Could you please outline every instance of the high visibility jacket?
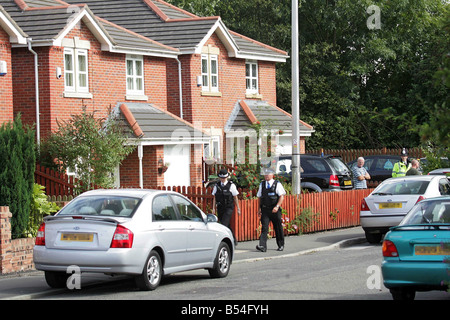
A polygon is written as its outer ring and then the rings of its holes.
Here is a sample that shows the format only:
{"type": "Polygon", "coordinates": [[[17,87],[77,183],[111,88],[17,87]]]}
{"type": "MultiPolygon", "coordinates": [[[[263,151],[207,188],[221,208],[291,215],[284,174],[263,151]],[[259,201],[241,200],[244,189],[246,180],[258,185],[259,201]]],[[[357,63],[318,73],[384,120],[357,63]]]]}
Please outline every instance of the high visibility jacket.
{"type": "Polygon", "coordinates": [[[411,168],[411,163],[408,163],[406,164],[400,161],[396,163],[395,162],[392,172],[392,177],[401,177],[405,176],[407,171],[411,168]]]}

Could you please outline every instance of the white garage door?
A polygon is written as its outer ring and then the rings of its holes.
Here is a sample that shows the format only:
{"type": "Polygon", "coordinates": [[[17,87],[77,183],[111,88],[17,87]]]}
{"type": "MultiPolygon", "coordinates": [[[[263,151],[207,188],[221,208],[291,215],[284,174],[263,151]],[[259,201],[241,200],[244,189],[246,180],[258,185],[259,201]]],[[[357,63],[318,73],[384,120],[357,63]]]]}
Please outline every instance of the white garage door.
{"type": "Polygon", "coordinates": [[[164,186],[190,186],[190,151],[191,145],[164,145],[164,162],[170,164],[167,171],[164,174],[164,186]]]}

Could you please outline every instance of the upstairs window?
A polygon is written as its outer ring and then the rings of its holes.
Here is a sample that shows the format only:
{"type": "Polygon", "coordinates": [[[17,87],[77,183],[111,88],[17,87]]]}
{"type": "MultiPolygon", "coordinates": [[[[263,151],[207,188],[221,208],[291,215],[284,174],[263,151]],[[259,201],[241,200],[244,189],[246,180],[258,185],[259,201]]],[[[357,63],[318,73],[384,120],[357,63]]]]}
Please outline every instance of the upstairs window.
{"type": "Polygon", "coordinates": [[[256,61],[248,60],[250,61],[246,61],[246,93],[251,94],[259,93],[258,92],[258,65],[256,61]]]}
{"type": "Polygon", "coordinates": [[[144,69],[143,71],[144,64],[142,56],[132,55],[126,55],[126,77],[127,95],[144,95],[144,69]]]}
{"type": "Polygon", "coordinates": [[[64,67],[65,90],[66,92],[81,93],[85,93],[89,92],[88,79],[88,51],[84,49],[80,49],[64,48],[64,67]]]}
{"type": "Polygon", "coordinates": [[[218,56],[210,54],[202,54],[202,71],[201,69],[202,75],[202,91],[217,92],[219,91],[218,86],[219,77],[218,76],[218,56]]]}

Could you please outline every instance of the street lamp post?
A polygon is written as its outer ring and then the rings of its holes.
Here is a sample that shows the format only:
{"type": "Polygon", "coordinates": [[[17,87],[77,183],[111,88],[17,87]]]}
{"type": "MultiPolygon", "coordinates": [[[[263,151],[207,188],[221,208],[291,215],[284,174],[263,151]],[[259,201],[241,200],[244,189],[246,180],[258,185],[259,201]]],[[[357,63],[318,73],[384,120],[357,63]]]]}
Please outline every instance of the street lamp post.
{"type": "Polygon", "coordinates": [[[300,174],[300,146],[299,123],[300,120],[299,115],[300,110],[299,91],[299,45],[298,8],[298,0],[292,0],[292,51],[291,55],[292,63],[292,193],[296,195],[301,193],[300,183],[301,179],[300,174]]]}

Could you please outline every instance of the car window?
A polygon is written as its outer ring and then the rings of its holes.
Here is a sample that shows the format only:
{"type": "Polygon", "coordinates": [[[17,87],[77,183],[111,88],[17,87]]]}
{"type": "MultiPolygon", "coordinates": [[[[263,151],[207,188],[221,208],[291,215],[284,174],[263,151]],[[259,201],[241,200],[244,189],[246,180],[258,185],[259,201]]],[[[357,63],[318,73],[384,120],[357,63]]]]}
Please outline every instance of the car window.
{"type": "Polygon", "coordinates": [[[62,209],[57,215],[81,215],[104,216],[112,216],[131,217],[140,202],[140,199],[131,197],[103,195],[99,195],[95,196],[89,196],[76,198],[62,209]]]}
{"type": "Polygon", "coordinates": [[[429,184],[429,181],[415,181],[407,180],[409,181],[404,181],[380,185],[380,188],[373,194],[381,194],[402,195],[410,194],[413,195],[417,195],[424,194],[429,184]]]}
{"type": "Polygon", "coordinates": [[[433,223],[450,223],[450,201],[446,200],[441,201],[429,201],[419,202],[408,214],[405,218],[400,224],[401,226],[408,225],[420,224],[433,223]]]}
{"type": "Polygon", "coordinates": [[[200,210],[194,205],[191,202],[180,196],[174,195],[172,195],[172,198],[180,214],[182,219],[185,220],[203,221],[203,216],[200,210]]]}
{"type": "Polygon", "coordinates": [[[291,171],[292,160],[290,159],[282,159],[278,161],[277,166],[277,173],[290,173],[291,171]]]}
{"type": "MultiPolygon", "coordinates": [[[[331,158],[329,159],[330,164],[338,174],[344,174],[348,173],[349,169],[348,168],[340,159],[336,158],[331,158]]],[[[365,167],[367,168],[366,165],[365,167]]]]}
{"type": "Polygon", "coordinates": [[[439,190],[442,196],[443,195],[450,195],[450,185],[448,179],[444,178],[445,179],[440,179],[439,184],[439,190]]]}
{"type": "Polygon", "coordinates": [[[376,170],[392,170],[394,165],[394,164],[391,159],[379,158],[381,159],[377,159],[377,161],[375,165],[376,170]]]}
{"type": "Polygon", "coordinates": [[[302,159],[301,157],[301,165],[307,173],[315,173],[326,172],[328,171],[325,163],[323,159],[302,159]]]}
{"type": "Polygon", "coordinates": [[[163,221],[178,220],[175,210],[170,199],[167,195],[163,195],[155,197],[152,203],[152,217],[153,221],[163,221]]]}

